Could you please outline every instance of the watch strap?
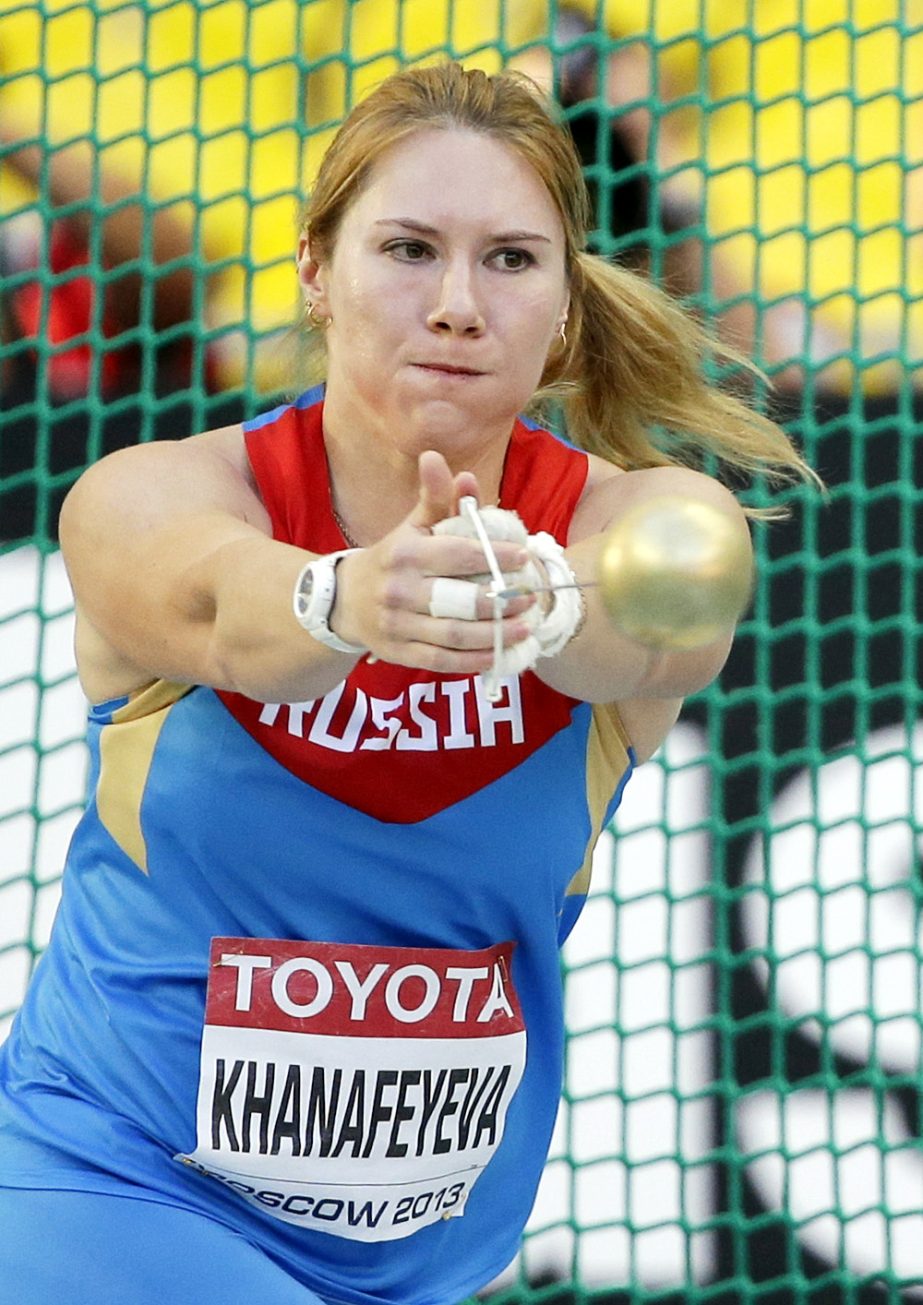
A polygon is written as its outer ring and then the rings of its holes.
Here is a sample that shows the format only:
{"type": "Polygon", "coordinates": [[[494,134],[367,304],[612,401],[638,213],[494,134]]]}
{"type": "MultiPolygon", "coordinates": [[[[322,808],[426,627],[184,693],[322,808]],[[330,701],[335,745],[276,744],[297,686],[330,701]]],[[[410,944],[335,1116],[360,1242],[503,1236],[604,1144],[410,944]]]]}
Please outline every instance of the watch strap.
{"type": "Polygon", "coordinates": [[[368,649],[364,646],[350,643],[342,639],[330,628],[329,618],[336,596],[336,567],[342,557],[361,550],[349,548],[314,558],[303,567],[296,581],[293,593],[293,610],[296,620],[317,641],[334,650],[355,655],[367,653],[368,649]]]}

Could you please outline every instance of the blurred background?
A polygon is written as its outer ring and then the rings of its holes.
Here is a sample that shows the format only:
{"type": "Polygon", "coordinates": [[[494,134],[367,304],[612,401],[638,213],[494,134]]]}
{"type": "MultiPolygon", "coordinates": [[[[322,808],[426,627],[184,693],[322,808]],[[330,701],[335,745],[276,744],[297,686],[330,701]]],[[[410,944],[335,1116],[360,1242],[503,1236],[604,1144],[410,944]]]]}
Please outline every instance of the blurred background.
{"type": "MultiPolygon", "coordinates": [[[[486,1294],[498,1302],[857,1304],[923,1299],[923,1173],[921,1071],[920,693],[921,417],[923,410],[923,2],[911,0],[155,0],[145,3],[0,0],[0,1037],[48,936],[65,848],[85,794],[84,701],[73,675],[71,597],[55,543],[60,500],[81,469],[111,449],[237,421],[299,391],[307,370],[293,262],[299,206],[337,122],[361,95],[401,64],[455,57],[472,67],[518,66],[554,93],[583,160],[595,207],[591,247],[665,286],[764,371],[755,396],[800,442],[829,491],[788,490],[789,521],[755,528],[760,583],[722,681],[690,703],[661,755],[633,778],[615,826],[602,838],[589,903],[564,953],[568,1024],[567,1087],[541,1192],[517,1262],[486,1294]]],[[[758,483],[747,501],[771,501],[758,483]]]]}

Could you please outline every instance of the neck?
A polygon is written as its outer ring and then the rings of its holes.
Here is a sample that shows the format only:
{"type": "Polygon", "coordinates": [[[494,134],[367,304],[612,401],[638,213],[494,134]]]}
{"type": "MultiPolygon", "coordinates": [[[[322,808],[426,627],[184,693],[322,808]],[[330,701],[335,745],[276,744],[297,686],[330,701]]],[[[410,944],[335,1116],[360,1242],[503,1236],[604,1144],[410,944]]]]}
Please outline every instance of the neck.
{"type": "Polygon", "coordinates": [[[332,500],[332,513],[334,520],[348,546],[355,548],[359,548],[363,546],[351,533],[347,524],[338,510],[335,501],[332,500]]]}
{"type": "Polygon", "coordinates": [[[324,408],[324,433],[334,517],[348,544],[356,547],[369,546],[396,527],[413,509],[419,498],[418,458],[421,453],[431,448],[443,453],[454,475],[466,470],[476,475],[484,504],[498,502],[502,474],[512,423],[501,434],[477,441],[465,440],[460,448],[446,447],[447,441],[435,432],[413,430],[409,422],[394,440],[384,428],[370,431],[327,397],[324,408]]]}

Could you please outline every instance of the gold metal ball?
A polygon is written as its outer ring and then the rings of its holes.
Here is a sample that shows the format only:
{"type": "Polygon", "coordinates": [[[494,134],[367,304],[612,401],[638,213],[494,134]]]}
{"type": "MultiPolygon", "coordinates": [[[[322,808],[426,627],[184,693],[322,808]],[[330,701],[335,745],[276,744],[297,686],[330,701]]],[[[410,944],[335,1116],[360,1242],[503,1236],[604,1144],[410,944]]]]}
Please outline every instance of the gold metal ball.
{"type": "Polygon", "coordinates": [[[712,505],[675,496],[662,496],[637,503],[605,535],[599,558],[598,573],[601,597],[614,624],[627,636],[644,645],[660,650],[691,650],[711,643],[735,625],[749,603],[753,580],[752,561],[746,533],[730,514],[712,505]]]}

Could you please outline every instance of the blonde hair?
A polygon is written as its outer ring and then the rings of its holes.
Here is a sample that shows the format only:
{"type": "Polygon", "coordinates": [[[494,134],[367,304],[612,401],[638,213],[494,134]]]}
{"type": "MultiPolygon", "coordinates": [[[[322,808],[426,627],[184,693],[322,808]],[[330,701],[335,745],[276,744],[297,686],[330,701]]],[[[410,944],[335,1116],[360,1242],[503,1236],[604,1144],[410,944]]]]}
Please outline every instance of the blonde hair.
{"type": "Polygon", "coordinates": [[[523,75],[508,71],[492,76],[451,62],[432,67],[407,69],[388,78],[350,113],[328,150],[302,215],[302,228],[316,257],[330,257],[344,215],[386,150],[424,128],[461,128],[494,136],[528,162],[544,183],[559,212],[565,234],[565,264],[571,296],[565,348],[549,353],[536,402],[555,397],[564,409],[568,437],[580,447],[628,470],[697,462],[710,453],[732,469],[763,473],[780,480],[814,476],[784,432],[773,422],[729,391],[709,382],[704,373],[709,359],[723,356],[749,368],[747,361],[717,344],[699,322],[662,291],[637,274],[584,251],[590,208],[579,157],[551,102],[523,75]]]}

